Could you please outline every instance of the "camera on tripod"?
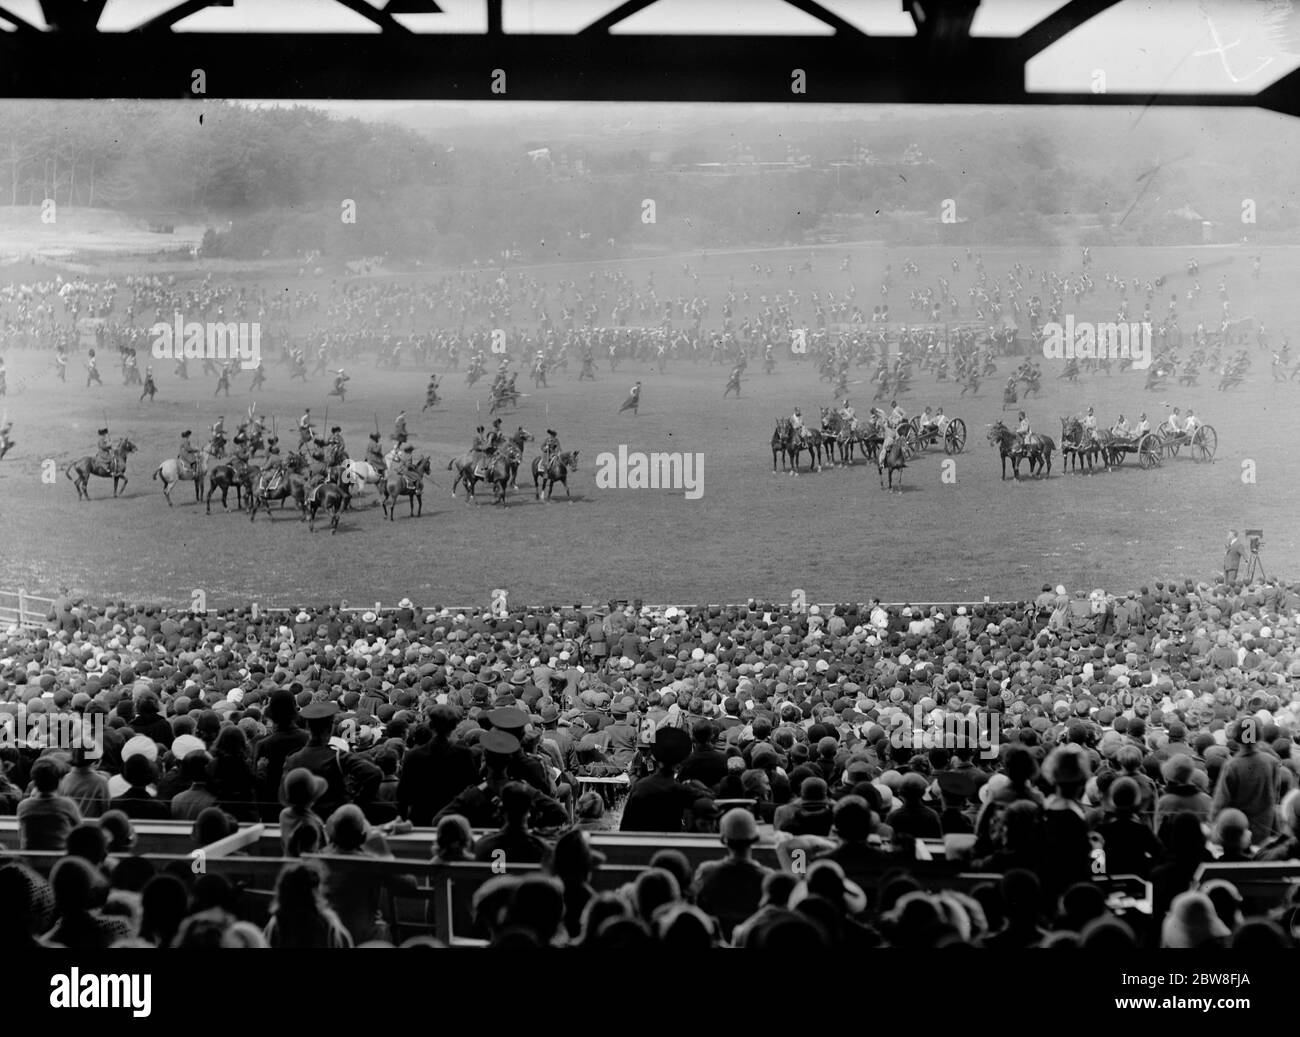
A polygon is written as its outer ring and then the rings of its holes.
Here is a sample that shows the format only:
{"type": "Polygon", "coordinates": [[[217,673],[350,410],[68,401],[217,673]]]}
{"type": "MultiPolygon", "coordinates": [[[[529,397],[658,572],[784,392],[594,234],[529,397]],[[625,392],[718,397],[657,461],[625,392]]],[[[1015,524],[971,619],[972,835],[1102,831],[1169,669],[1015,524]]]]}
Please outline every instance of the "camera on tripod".
{"type": "Polygon", "coordinates": [[[1267,580],[1259,554],[1262,543],[1263,529],[1246,529],[1245,534],[1248,539],[1249,553],[1249,561],[1245,581],[1248,585],[1253,584],[1256,580],[1263,581],[1267,580]]]}

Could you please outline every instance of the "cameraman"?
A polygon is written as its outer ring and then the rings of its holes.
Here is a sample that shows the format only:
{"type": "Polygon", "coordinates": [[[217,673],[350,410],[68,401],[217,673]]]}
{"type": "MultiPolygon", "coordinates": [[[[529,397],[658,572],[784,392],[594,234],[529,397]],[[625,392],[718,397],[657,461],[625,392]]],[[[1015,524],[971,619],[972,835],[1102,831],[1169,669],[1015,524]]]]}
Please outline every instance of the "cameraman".
{"type": "Polygon", "coordinates": [[[1237,581],[1240,562],[1244,552],[1238,533],[1234,528],[1229,530],[1224,563],[1224,582],[1230,586],[1234,585],[1237,581]]]}

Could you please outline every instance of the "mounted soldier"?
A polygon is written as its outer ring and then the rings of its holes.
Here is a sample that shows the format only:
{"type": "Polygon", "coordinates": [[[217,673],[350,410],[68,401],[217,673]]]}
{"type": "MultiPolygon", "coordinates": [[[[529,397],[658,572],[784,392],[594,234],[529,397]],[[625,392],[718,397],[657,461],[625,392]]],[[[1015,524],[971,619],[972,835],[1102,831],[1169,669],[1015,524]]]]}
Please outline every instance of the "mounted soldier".
{"type": "Polygon", "coordinates": [[[310,453],[306,476],[308,490],[312,490],[326,481],[328,477],[328,469],[326,464],[324,451],[326,444],[324,440],[317,438],[313,440],[313,446],[310,453]]]}
{"type": "Polygon", "coordinates": [[[199,454],[191,441],[191,430],[186,430],[181,435],[181,442],[178,452],[177,458],[182,467],[182,478],[191,477],[199,460],[199,454]]]}
{"type": "Polygon", "coordinates": [[[332,456],[334,464],[342,464],[348,457],[346,446],[341,431],[341,427],[336,425],[331,428],[330,435],[327,441],[327,445],[332,456]]]}
{"type": "Polygon", "coordinates": [[[1028,440],[1032,433],[1025,411],[1019,411],[1019,422],[1016,430],[1019,448],[1023,450],[1027,444],[1028,440]]]}
{"type": "Polygon", "coordinates": [[[109,435],[109,430],[106,426],[97,431],[97,444],[96,463],[106,470],[111,470],[112,464],[112,445],[109,435]]]}
{"type": "Polygon", "coordinates": [[[551,463],[562,452],[556,429],[547,429],[547,438],[540,444],[544,470],[549,469],[551,463]]]}
{"type": "Polygon", "coordinates": [[[241,480],[246,474],[250,460],[250,451],[246,435],[241,432],[234,436],[230,462],[237,475],[241,480]]]}
{"type": "Polygon", "coordinates": [[[369,441],[366,449],[365,460],[382,475],[387,470],[387,465],[380,442],[380,436],[379,432],[369,433],[369,441]]]}

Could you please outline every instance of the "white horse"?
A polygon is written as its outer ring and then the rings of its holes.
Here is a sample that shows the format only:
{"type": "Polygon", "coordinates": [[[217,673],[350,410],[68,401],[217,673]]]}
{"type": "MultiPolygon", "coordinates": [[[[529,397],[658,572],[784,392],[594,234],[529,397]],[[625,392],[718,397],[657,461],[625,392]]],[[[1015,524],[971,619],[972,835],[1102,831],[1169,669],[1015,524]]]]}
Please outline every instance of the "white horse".
{"type": "Polygon", "coordinates": [[[348,460],[344,466],[343,479],[346,488],[351,497],[358,498],[368,495],[370,488],[379,486],[382,482],[383,476],[378,469],[368,462],[355,460],[348,460]]]}
{"type": "Polygon", "coordinates": [[[164,493],[169,507],[173,505],[170,495],[172,486],[182,481],[194,481],[196,502],[201,501],[202,468],[198,465],[186,465],[177,458],[171,458],[162,462],[154,472],[153,479],[162,481],[164,493]]]}

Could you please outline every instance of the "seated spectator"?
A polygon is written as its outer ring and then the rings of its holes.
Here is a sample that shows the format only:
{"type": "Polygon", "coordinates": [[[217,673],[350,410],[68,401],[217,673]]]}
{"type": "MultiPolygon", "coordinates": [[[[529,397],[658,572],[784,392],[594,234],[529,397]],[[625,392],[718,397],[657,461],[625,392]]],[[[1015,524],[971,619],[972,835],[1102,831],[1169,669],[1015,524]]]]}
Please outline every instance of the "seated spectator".
{"type": "Polygon", "coordinates": [[[1281,833],[1260,849],[1257,859],[1261,861],[1283,861],[1300,859],[1300,790],[1291,790],[1283,800],[1279,809],[1281,833]]]}
{"type": "Polygon", "coordinates": [[[825,780],[819,777],[806,777],[800,785],[800,795],[798,799],[775,809],[774,824],[778,831],[787,831],[794,835],[829,835],[833,824],[833,812],[825,780]]]}
{"type": "Polygon", "coordinates": [[[209,786],[211,758],[203,749],[188,753],[180,764],[180,771],[187,787],[173,797],[170,803],[171,818],[178,820],[193,821],[204,809],[218,805],[218,799],[209,786]]]}
{"type": "Polygon", "coordinates": [[[551,851],[547,870],[563,884],[563,898],[564,927],[569,937],[576,938],[580,933],[582,915],[587,903],[596,895],[591,883],[592,874],[605,859],[603,854],[592,849],[584,832],[574,829],[559,838],[551,851]]]}
{"type": "Polygon", "coordinates": [[[1041,900],[1042,888],[1036,875],[1021,869],[1013,869],[1004,874],[1001,885],[1002,897],[1006,919],[1002,928],[984,939],[984,946],[992,949],[1009,950],[1037,947],[1047,934],[1040,924],[1041,900]]]}
{"type": "Polygon", "coordinates": [[[545,840],[533,834],[528,825],[534,801],[534,791],[521,782],[509,782],[503,788],[500,796],[503,824],[497,832],[482,837],[475,846],[474,860],[487,862],[500,860],[509,863],[541,863],[550,851],[550,846],[545,840]]]}
{"type": "Polygon", "coordinates": [[[607,816],[604,799],[598,792],[590,791],[582,794],[576,802],[574,808],[576,827],[587,832],[609,831],[613,829],[613,823],[607,816]]]}
{"type": "Polygon", "coordinates": [[[896,835],[912,840],[942,838],[943,832],[940,815],[923,802],[928,786],[925,777],[916,773],[909,773],[903,776],[898,792],[901,802],[888,816],[887,820],[896,835]]]}
{"type": "Polygon", "coordinates": [[[990,841],[994,848],[990,855],[974,860],[973,865],[975,870],[1002,873],[1018,868],[1039,875],[1045,866],[1045,835],[1042,808],[1031,800],[1023,799],[1007,803],[996,804],[997,809],[990,815],[990,841]]]}
{"type": "Polygon", "coordinates": [[[281,799],[284,807],[279,816],[279,827],[282,850],[285,856],[299,856],[308,852],[317,852],[326,842],[325,822],[313,811],[313,806],[326,792],[328,782],[304,768],[296,768],[282,778],[281,799]]]}
{"type": "Polygon", "coordinates": [[[435,838],[433,860],[435,864],[442,864],[469,861],[473,861],[474,838],[468,821],[463,817],[455,814],[444,816],[438,824],[435,838]]]}
{"type": "Polygon", "coordinates": [[[1161,946],[1165,948],[1202,949],[1213,947],[1226,947],[1230,931],[1219,918],[1209,897],[1200,892],[1184,892],[1175,897],[1161,928],[1161,946]]]}
{"type": "Polygon", "coordinates": [[[757,910],[762,896],[763,881],[772,870],[752,860],[753,849],[759,838],[754,816],[747,810],[737,808],[727,812],[720,822],[720,838],[728,853],[722,860],[704,862],[697,868],[692,888],[695,903],[706,912],[718,918],[724,938],[729,939],[734,928],[757,910]]]}
{"type": "MultiPolygon", "coordinates": [[[[388,939],[390,932],[389,918],[392,914],[391,896],[415,894],[416,884],[413,876],[331,866],[327,876],[327,899],[357,945],[376,939],[388,939]]],[[[393,856],[381,832],[368,823],[361,808],[354,804],[346,804],[333,811],[326,825],[328,840],[323,853],[333,856],[361,857],[377,860],[393,860],[393,856]]]]}
{"type": "Polygon", "coordinates": [[[1174,815],[1185,812],[1192,813],[1202,824],[1208,824],[1212,805],[1211,797],[1196,783],[1197,769],[1193,757],[1183,754],[1178,754],[1170,757],[1161,767],[1161,774],[1165,782],[1164,793],[1158,797],[1155,813],[1155,831],[1167,843],[1167,825],[1174,815]]]}
{"type": "Polygon", "coordinates": [[[123,775],[129,786],[126,791],[112,798],[110,807],[125,812],[129,818],[139,820],[166,820],[172,817],[169,803],[157,799],[150,789],[156,779],[155,765],[146,755],[137,753],[128,758],[123,765],[123,775]]]}
{"type": "Polygon", "coordinates": [[[26,865],[17,862],[0,860],[0,948],[12,952],[54,946],[43,935],[53,921],[54,897],[47,881],[26,865]]]}
{"type": "Polygon", "coordinates": [[[1140,818],[1141,794],[1138,783],[1131,777],[1126,776],[1115,782],[1110,789],[1110,797],[1114,811],[1110,819],[1097,829],[1102,839],[1107,874],[1115,875],[1133,874],[1145,879],[1153,866],[1162,856],[1163,848],[1151,830],[1140,818]]]}
{"type": "Polygon", "coordinates": [[[73,800],[56,792],[64,774],[57,761],[50,757],[42,757],[33,764],[31,771],[33,794],[18,804],[19,844],[23,850],[57,851],[65,850],[68,837],[73,828],[81,822],[81,814],[73,800]]]}
{"type": "Polygon", "coordinates": [[[51,873],[50,884],[53,891],[58,921],[44,937],[48,942],[76,950],[106,949],[119,937],[133,935],[130,925],[121,919],[102,916],[96,908],[103,901],[107,891],[107,883],[89,863],[78,857],[67,857],[58,862],[51,873]]]}
{"type": "Polygon", "coordinates": [[[314,861],[301,861],[285,865],[277,879],[275,895],[271,908],[271,917],[263,932],[268,945],[273,948],[314,949],[350,948],[354,944],[351,936],[324,897],[324,870],[314,861]]]}
{"type": "Polygon", "coordinates": [[[188,911],[189,895],[184,883],[174,875],[155,875],[144,886],[141,895],[142,912],[139,933],[140,938],[153,947],[170,947],[188,911]]]}
{"type": "Polygon", "coordinates": [[[1230,863],[1249,861],[1254,857],[1251,847],[1251,828],[1245,813],[1234,808],[1227,808],[1219,813],[1214,824],[1213,841],[1219,852],[1219,862],[1230,863]]]}
{"type": "Polygon", "coordinates": [[[107,778],[97,769],[97,760],[87,754],[86,748],[78,747],[72,751],[72,770],[62,777],[58,790],[60,794],[72,800],[83,818],[99,818],[109,807],[110,797],[107,778]]]}

